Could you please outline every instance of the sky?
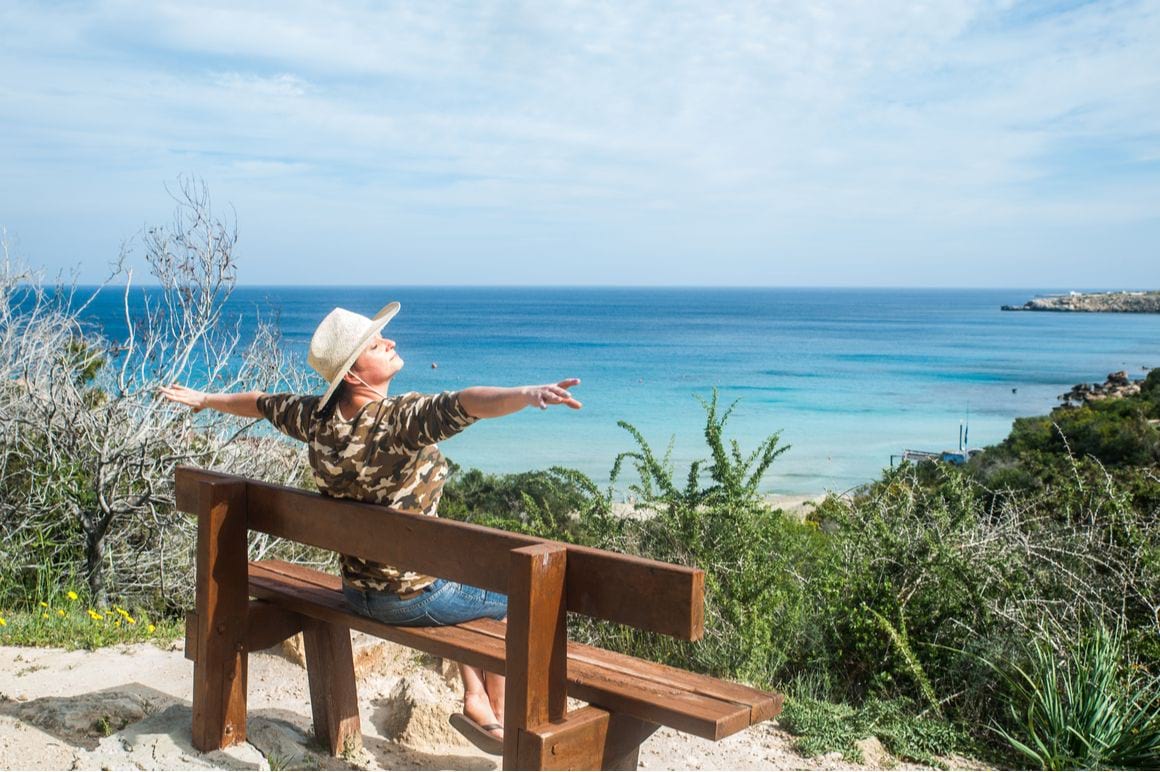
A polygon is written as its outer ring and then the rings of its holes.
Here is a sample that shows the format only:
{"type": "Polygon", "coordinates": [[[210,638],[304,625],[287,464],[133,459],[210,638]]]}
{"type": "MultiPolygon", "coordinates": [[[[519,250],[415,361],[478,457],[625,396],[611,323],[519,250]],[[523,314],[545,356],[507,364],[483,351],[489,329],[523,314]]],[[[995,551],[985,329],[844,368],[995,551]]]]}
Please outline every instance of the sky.
{"type": "Polygon", "coordinates": [[[167,192],[182,177],[205,181],[217,212],[237,217],[239,281],[244,284],[904,286],[1160,288],[1160,2],[731,2],[280,2],[32,2],[5,0],[0,10],[0,220],[13,255],[51,272],[76,269],[82,281],[96,280],[140,228],[169,221],[174,205],[167,192]]]}

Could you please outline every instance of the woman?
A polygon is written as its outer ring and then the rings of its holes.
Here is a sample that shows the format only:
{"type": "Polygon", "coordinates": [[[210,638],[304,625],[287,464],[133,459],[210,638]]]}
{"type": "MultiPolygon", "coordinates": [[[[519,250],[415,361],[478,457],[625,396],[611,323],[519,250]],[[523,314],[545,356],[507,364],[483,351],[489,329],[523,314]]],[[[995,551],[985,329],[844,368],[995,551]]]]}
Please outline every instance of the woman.
{"type": "MultiPolygon", "coordinates": [[[[578,410],[582,405],[568,392],[580,379],[568,379],[555,384],[509,388],[477,387],[434,395],[411,393],[388,397],[389,384],[405,364],[393,342],[380,333],[401,306],[391,302],[372,319],[337,307],[320,323],[311,340],[308,362],[330,385],[321,397],[309,395],[246,393],[206,393],[175,384],[161,389],[162,396],[198,411],[207,408],[246,417],[264,417],[285,434],[308,443],[309,462],[320,491],[327,495],[383,504],[404,512],[435,516],[449,467],[435,444],[458,433],[478,419],[508,415],[529,406],[565,405],[578,410]]],[[[455,624],[475,618],[506,618],[506,596],[343,554],[341,558],[344,594],[356,612],[392,624],[419,626],[455,624]]],[[[502,752],[504,677],[460,664],[464,688],[464,713],[452,717],[452,724],[479,747],[490,752],[502,752]]]]}

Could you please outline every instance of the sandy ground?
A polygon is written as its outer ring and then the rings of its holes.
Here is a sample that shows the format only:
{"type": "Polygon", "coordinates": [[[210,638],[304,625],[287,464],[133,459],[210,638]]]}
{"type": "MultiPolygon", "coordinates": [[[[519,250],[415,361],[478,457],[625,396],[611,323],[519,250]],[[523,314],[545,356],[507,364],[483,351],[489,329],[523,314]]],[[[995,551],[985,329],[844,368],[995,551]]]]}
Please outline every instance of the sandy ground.
{"type": "MultiPolygon", "coordinates": [[[[803,520],[814,507],[822,502],[828,494],[824,493],[806,495],[800,494],[771,494],[764,496],[765,502],[774,508],[782,509],[788,514],[803,520]]],[[[640,519],[650,517],[654,514],[651,510],[631,500],[619,502],[613,502],[611,511],[619,517],[624,517],[640,519]]]]}
{"type": "MultiPolygon", "coordinates": [[[[311,740],[308,686],[299,651],[288,645],[250,656],[248,742],[225,751],[201,754],[190,743],[192,664],[184,658],[180,641],[163,648],[150,644],[116,647],[94,652],[0,646],[0,769],[498,769],[500,759],[477,752],[448,725],[446,717],[460,705],[453,667],[399,646],[355,635],[364,749],[349,758],[332,758],[311,740]]],[[[792,750],[790,737],[771,721],[715,744],[662,728],[642,745],[641,769],[831,769],[851,767],[836,754],[808,760],[792,750]]],[[[923,768],[895,762],[871,739],[865,747],[868,768],[923,768]]]]}

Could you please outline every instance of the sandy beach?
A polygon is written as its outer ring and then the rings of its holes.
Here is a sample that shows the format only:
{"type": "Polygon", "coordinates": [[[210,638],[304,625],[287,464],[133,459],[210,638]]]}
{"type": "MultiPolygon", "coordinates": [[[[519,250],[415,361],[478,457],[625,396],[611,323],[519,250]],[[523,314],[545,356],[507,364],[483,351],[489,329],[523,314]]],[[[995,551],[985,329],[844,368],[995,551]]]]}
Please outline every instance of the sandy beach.
{"type": "MultiPolygon", "coordinates": [[[[312,741],[307,679],[295,647],[288,645],[250,655],[248,742],[223,751],[201,755],[190,743],[192,663],[184,658],[181,641],[161,647],[148,643],[89,652],[0,646],[0,769],[498,769],[500,759],[480,753],[448,725],[446,717],[460,706],[451,664],[425,658],[408,649],[355,634],[364,749],[348,758],[332,758],[312,741]]],[[[642,745],[640,769],[816,769],[863,768],[925,769],[893,760],[874,739],[864,742],[865,766],[851,765],[836,754],[808,759],[792,750],[792,738],[772,721],[715,744],[663,728],[642,745]]]]}

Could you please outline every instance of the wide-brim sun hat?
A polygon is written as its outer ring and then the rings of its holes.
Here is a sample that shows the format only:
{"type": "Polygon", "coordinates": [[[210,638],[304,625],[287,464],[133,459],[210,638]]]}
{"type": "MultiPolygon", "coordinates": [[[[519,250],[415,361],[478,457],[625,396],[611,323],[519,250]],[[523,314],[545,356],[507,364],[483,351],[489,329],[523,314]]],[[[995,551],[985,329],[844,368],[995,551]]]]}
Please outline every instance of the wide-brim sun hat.
{"type": "Polygon", "coordinates": [[[401,308],[399,302],[392,302],[383,308],[372,318],[341,308],[335,308],[325,317],[314,332],[309,348],[308,363],[329,385],[321,400],[321,405],[326,405],[370,339],[379,333],[401,308]]]}

